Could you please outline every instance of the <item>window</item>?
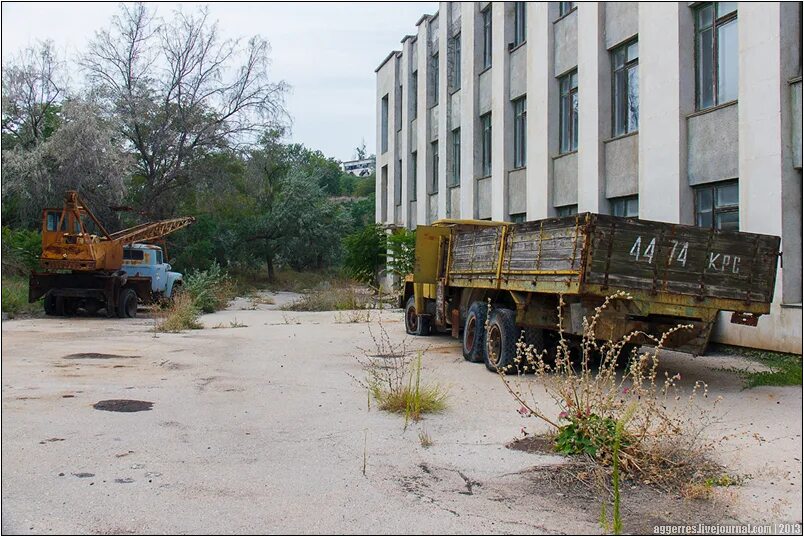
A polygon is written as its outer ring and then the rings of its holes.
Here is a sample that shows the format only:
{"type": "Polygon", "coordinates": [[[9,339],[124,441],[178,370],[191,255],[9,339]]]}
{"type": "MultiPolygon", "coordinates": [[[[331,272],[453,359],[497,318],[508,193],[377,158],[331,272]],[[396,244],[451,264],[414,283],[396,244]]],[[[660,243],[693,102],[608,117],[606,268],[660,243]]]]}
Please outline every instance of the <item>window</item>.
{"type": "Polygon", "coordinates": [[[626,217],[638,217],[638,196],[629,196],[627,197],[614,198],[610,200],[611,209],[611,213],[613,216],[626,217]]]}
{"type": "Polygon", "coordinates": [[[526,96],[513,101],[514,113],[514,168],[520,168],[526,166],[526,149],[527,145],[526,141],[527,131],[526,108],[526,96]]]}
{"type": "Polygon", "coordinates": [[[381,149],[382,153],[387,152],[388,148],[388,115],[389,111],[388,108],[389,104],[388,99],[388,93],[382,97],[381,108],[381,149]]]}
{"type": "Polygon", "coordinates": [[[156,258],[155,264],[162,264],[163,262],[163,255],[161,250],[157,250],[156,252],[155,250],[155,260],[156,258]]]}
{"type": "Polygon", "coordinates": [[[491,153],[492,147],[492,134],[491,113],[488,113],[481,116],[481,164],[482,168],[481,172],[483,177],[491,176],[491,171],[492,157],[491,153]]]}
{"type": "Polygon", "coordinates": [[[418,157],[417,152],[413,152],[411,158],[411,183],[409,186],[409,197],[410,201],[416,201],[417,199],[418,168],[418,157]]]}
{"type": "Polygon", "coordinates": [[[482,67],[483,69],[491,67],[492,62],[492,19],[491,6],[481,12],[482,26],[482,67]]]}
{"type": "Polygon", "coordinates": [[[437,105],[439,101],[439,57],[438,52],[431,57],[431,65],[430,76],[432,99],[433,106],[437,105]]]}
{"type": "Polygon", "coordinates": [[[402,127],[402,117],[403,95],[403,86],[401,83],[398,88],[397,98],[396,102],[395,111],[395,123],[397,132],[401,131],[402,127]]]}
{"type": "Polygon", "coordinates": [[[513,45],[517,46],[525,42],[526,38],[526,2],[521,1],[515,2],[514,25],[514,38],[513,45]]]}
{"type": "Polygon", "coordinates": [[[639,118],[639,90],[638,67],[638,45],[637,40],[619,47],[612,51],[612,67],[613,73],[612,80],[613,86],[612,90],[613,135],[617,136],[637,131],[639,118]]]}
{"type": "Polygon", "coordinates": [[[451,87],[454,91],[460,89],[461,85],[461,35],[458,34],[452,38],[451,55],[451,73],[450,77],[451,81],[451,87]]]}
{"type": "Polygon", "coordinates": [[[461,181],[461,135],[460,128],[459,128],[452,131],[452,142],[451,165],[450,186],[459,186],[461,181]]]}
{"type": "Polygon", "coordinates": [[[394,179],[394,201],[397,206],[401,205],[402,201],[402,160],[398,158],[397,165],[395,170],[394,179]]]}
{"type": "Polygon", "coordinates": [[[431,143],[432,155],[432,179],[430,193],[434,194],[438,193],[439,187],[438,181],[439,159],[439,152],[438,141],[436,141],[431,143]]]}
{"type": "Polygon", "coordinates": [[[738,89],[738,43],[737,2],[713,2],[698,7],[695,12],[696,34],[696,103],[699,110],[704,109],[737,99],[738,89]]]}
{"type": "Polygon", "coordinates": [[[526,213],[517,213],[515,214],[511,214],[510,216],[510,220],[511,222],[516,224],[523,223],[526,221],[526,213]]]}
{"type": "Polygon", "coordinates": [[[384,165],[381,169],[381,189],[380,193],[381,207],[381,221],[387,221],[387,215],[388,183],[388,167],[384,165]]]}
{"type": "Polygon", "coordinates": [[[578,209],[577,203],[574,205],[569,205],[558,207],[556,207],[557,217],[563,217],[577,215],[578,209]]]}
{"type": "Polygon", "coordinates": [[[410,91],[411,111],[410,116],[411,120],[416,119],[417,115],[418,103],[418,71],[414,71],[411,76],[411,87],[410,91]]]}
{"type": "Polygon", "coordinates": [[[123,252],[123,260],[135,260],[140,261],[144,260],[144,252],[139,249],[134,249],[126,248],[123,252]]]}
{"type": "MultiPolygon", "coordinates": [[[[52,232],[58,230],[58,225],[61,218],[61,211],[53,211],[51,212],[47,212],[46,223],[46,230],[52,232]]],[[[62,221],[61,231],[66,231],[67,221],[66,217],[63,223],[62,221]]]]}
{"type": "Polygon", "coordinates": [[[577,150],[578,140],[578,93],[577,70],[576,70],[560,78],[560,152],[565,153],[577,150]]]}
{"type": "Polygon", "coordinates": [[[739,231],[739,197],[737,181],[729,181],[696,187],[695,195],[696,224],[700,227],[722,230],[739,231]]]}
{"type": "Polygon", "coordinates": [[[559,6],[560,16],[564,16],[568,14],[576,8],[576,2],[559,2],[559,6]]]}

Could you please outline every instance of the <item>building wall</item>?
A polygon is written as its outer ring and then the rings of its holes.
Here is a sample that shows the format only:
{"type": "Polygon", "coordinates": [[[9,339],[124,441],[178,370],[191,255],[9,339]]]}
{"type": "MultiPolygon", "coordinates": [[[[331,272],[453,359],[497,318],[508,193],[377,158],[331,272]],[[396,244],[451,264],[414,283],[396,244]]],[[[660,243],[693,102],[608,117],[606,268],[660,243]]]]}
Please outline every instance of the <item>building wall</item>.
{"type": "Polygon", "coordinates": [[[695,221],[694,187],[728,179],[738,179],[740,230],[781,235],[783,244],[772,314],[762,317],[758,328],[741,327],[721,319],[714,335],[716,341],[796,352],[801,351],[801,216],[802,210],[801,127],[801,3],[738,3],[738,99],[706,110],[696,110],[694,5],[690,3],[583,3],[562,18],[557,2],[527,2],[526,42],[513,47],[515,2],[441,2],[437,14],[422,16],[415,35],[404,38],[401,52],[391,54],[377,70],[378,149],[381,99],[402,82],[402,99],[417,93],[416,114],[402,112],[401,130],[389,132],[389,152],[377,154],[377,221],[414,227],[443,217],[509,219],[524,212],[528,221],[555,215],[558,207],[578,204],[578,211],[610,212],[610,198],[639,195],[639,218],[689,224],[695,221]],[[636,38],[639,46],[639,130],[613,137],[611,49],[636,38]],[[578,150],[559,154],[559,76],[578,69],[578,150]],[[513,98],[527,97],[527,167],[513,169],[513,98]],[[492,175],[482,176],[481,114],[492,113],[492,175]],[[489,7],[492,15],[492,66],[483,69],[481,11],[489,7]],[[458,31],[461,36],[461,88],[450,87],[450,41],[458,31]],[[461,127],[460,184],[448,188],[447,178],[453,168],[451,144],[453,129],[461,127]],[[393,181],[398,161],[402,160],[403,212],[394,205],[393,181]],[[440,55],[438,105],[430,91],[432,53],[440,55]],[[432,141],[438,140],[438,169],[433,168],[432,141]],[[417,185],[411,185],[413,159],[417,164],[417,185]],[[410,88],[412,71],[418,70],[418,87],[410,88]],[[383,187],[384,166],[390,183],[383,187]]]}

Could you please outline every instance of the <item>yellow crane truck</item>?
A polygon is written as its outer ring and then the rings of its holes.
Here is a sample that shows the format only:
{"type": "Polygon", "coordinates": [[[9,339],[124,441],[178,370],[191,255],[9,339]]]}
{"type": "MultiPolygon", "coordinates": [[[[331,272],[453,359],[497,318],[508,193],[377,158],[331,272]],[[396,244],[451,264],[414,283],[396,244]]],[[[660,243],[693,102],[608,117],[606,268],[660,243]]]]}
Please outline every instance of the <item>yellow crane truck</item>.
{"type": "MultiPolygon", "coordinates": [[[[471,220],[441,220],[429,226],[417,226],[414,273],[406,278],[400,302],[404,305],[406,332],[423,336],[435,331],[450,331],[454,338],[462,336],[464,357],[471,362],[484,362],[492,372],[514,364],[517,340],[524,331],[527,340],[541,350],[555,343],[559,321],[558,308],[560,296],[565,304],[561,318],[561,331],[576,342],[583,334],[583,317],[591,317],[606,298],[622,290],[633,299],[617,299],[600,315],[595,334],[601,338],[616,340],[636,330],[656,337],[679,324],[690,324],[694,328],[674,332],[665,347],[698,355],[706,349],[718,311],[733,312],[730,322],[756,326],[758,317],[769,312],[774,290],[780,242],[780,237],[586,213],[573,216],[546,219],[518,224],[471,220]]],[[[634,344],[647,343],[646,339],[635,339],[634,344]]]]}
{"type": "Polygon", "coordinates": [[[115,232],[110,233],[82,201],[76,191],[66,191],[63,208],[45,208],[42,213],[42,252],[39,263],[42,270],[32,272],[29,279],[29,303],[43,297],[45,314],[68,317],[81,308],[91,314],[105,308],[107,316],[136,317],[138,302],[148,303],[171,297],[173,290],[181,284],[181,275],[171,271],[170,265],[164,261],[162,248],[147,242],[157,240],[194,222],[193,216],[146,223],[115,232]]]}

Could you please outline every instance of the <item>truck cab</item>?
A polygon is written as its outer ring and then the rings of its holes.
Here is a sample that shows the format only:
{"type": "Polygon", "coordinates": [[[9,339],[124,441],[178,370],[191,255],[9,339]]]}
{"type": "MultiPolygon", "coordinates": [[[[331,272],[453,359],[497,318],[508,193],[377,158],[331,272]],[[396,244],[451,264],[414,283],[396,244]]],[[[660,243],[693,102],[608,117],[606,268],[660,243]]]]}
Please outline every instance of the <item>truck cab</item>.
{"type": "Polygon", "coordinates": [[[162,247],[150,244],[135,244],[124,247],[123,252],[123,263],[121,269],[130,278],[150,278],[151,292],[155,295],[171,298],[174,290],[182,284],[182,274],[171,271],[171,265],[165,261],[162,247]]]}

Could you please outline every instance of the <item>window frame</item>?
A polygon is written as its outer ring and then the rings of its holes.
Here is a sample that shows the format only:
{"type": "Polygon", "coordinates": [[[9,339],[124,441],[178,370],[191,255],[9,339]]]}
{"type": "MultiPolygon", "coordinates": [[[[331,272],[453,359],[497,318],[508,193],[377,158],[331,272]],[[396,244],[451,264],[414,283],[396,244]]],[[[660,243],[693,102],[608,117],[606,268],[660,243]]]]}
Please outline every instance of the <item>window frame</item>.
{"type": "Polygon", "coordinates": [[[516,169],[527,167],[527,95],[518,98],[512,101],[514,118],[513,123],[514,132],[513,137],[514,161],[512,166],[516,169]]]}
{"type": "Polygon", "coordinates": [[[569,205],[559,206],[555,207],[557,217],[561,218],[563,217],[576,216],[578,213],[578,204],[571,204],[569,205]]]}
{"type": "Polygon", "coordinates": [[[721,230],[717,225],[717,215],[736,213],[737,217],[737,228],[729,231],[739,231],[739,209],[740,205],[739,201],[739,179],[731,179],[729,180],[703,184],[694,186],[694,217],[696,226],[706,229],[707,227],[700,224],[699,219],[702,207],[700,205],[700,193],[709,190],[711,198],[711,204],[709,208],[711,211],[711,224],[710,229],[721,230]],[[717,200],[718,190],[730,187],[737,187],[737,200],[735,204],[730,204],[718,207],[717,200]]]}
{"type": "Polygon", "coordinates": [[[439,104],[440,82],[439,72],[440,70],[440,60],[439,53],[437,50],[430,58],[430,85],[432,100],[431,108],[436,106],[439,104]]]}
{"type": "Polygon", "coordinates": [[[461,182],[461,128],[456,128],[451,133],[451,168],[449,187],[453,187],[460,186],[461,182]]]}
{"type": "Polygon", "coordinates": [[[492,117],[491,112],[488,112],[480,116],[481,126],[480,130],[481,134],[481,177],[490,177],[492,173],[492,117]]]}
{"type": "MultiPolygon", "coordinates": [[[[693,17],[694,21],[694,57],[695,79],[695,99],[696,111],[707,110],[728,103],[737,101],[739,96],[733,99],[720,102],[719,95],[720,86],[719,67],[719,47],[718,28],[738,20],[738,7],[726,14],[718,17],[718,5],[722,2],[706,2],[694,7],[693,17]],[[708,29],[712,30],[711,45],[711,65],[712,89],[711,104],[706,105],[702,104],[702,97],[701,76],[702,72],[701,57],[700,35],[708,29]],[[712,22],[707,26],[702,27],[699,22],[701,12],[708,8],[712,8],[712,22]]],[[[740,55],[738,50],[734,55],[740,55]]]]}
{"type": "Polygon", "coordinates": [[[387,153],[389,142],[389,135],[388,131],[389,127],[389,94],[386,93],[381,99],[381,154],[387,153]]]}
{"type": "Polygon", "coordinates": [[[452,93],[461,89],[461,53],[462,55],[461,46],[461,34],[460,32],[451,37],[450,55],[451,53],[451,65],[450,86],[452,93]]]}
{"type": "Polygon", "coordinates": [[[440,162],[439,161],[439,140],[431,141],[432,176],[431,179],[430,190],[430,194],[438,194],[439,191],[438,170],[440,162]]]}
{"type": "Polygon", "coordinates": [[[562,155],[571,153],[577,151],[578,147],[578,116],[572,104],[573,96],[578,100],[578,108],[579,104],[577,74],[577,68],[570,71],[559,78],[559,103],[560,107],[559,114],[559,154],[562,155]],[[567,106],[569,111],[567,130],[568,140],[565,140],[565,106],[567,106]],[[565,91],[565,82],[569,81],[567,89],[565,91]],[[571,81],[575,80],[574,87],[571,81]]]}
{"type": "Polygon", "coordinates": [[[516,1],[514,8],[514,39],[512,45],[514,48],[526,42],[527,24],[527,2],[521,1],[516,1]]]}
{"type": "Polygon", "coordinates": [[[559,16],[560,18],[568,15],[577,8],[577,2],[559,2],[559,16]]]}
{"type": "Polygon", "coordinates": [[[492,23],[492,19],[491,4],[487,8],[481,11],[482,50],[482,58],[481,69],[485,70],[492,66],[492,34],[493,30],[492,23]]]}
{"type": "Polygon", "coordinates": [[[610,209],[610,215],[615,216],[629,218],[638,218],[639,212],[638,208],[639,206],[639,199],[638,195],[633,195],[629,196],[624,196],[612,198],[609,199],[610,209]],[[628,206],[629,202],[636,202],[636,214],[628,215],[628,206]],[[617,214],[617,208],[619,204],[622,204],[623,210],[623,214],[617,214]]]}
{"type": "Polygon", "coordinates": [[[639,65],[638,38],[636,37],[611,49],[612,88],[612,136],[616,137],[639,132],[639,96],[637,87],[637,107],[636,124],[633,129],[629,131],[628,113],[630,109],[629,74],[635,68],[638,74],[639,65]],[[628,49],[635,45],[637,46],[637,56],[632,60],[628,61],[628,49]],[[618,54],[623,54],[623,65],[618,65],[618,54]],[[622,98],[624,102],[617,103],[622,98]],[[621,78],[617,79],[619,74],[621,78]]]}

